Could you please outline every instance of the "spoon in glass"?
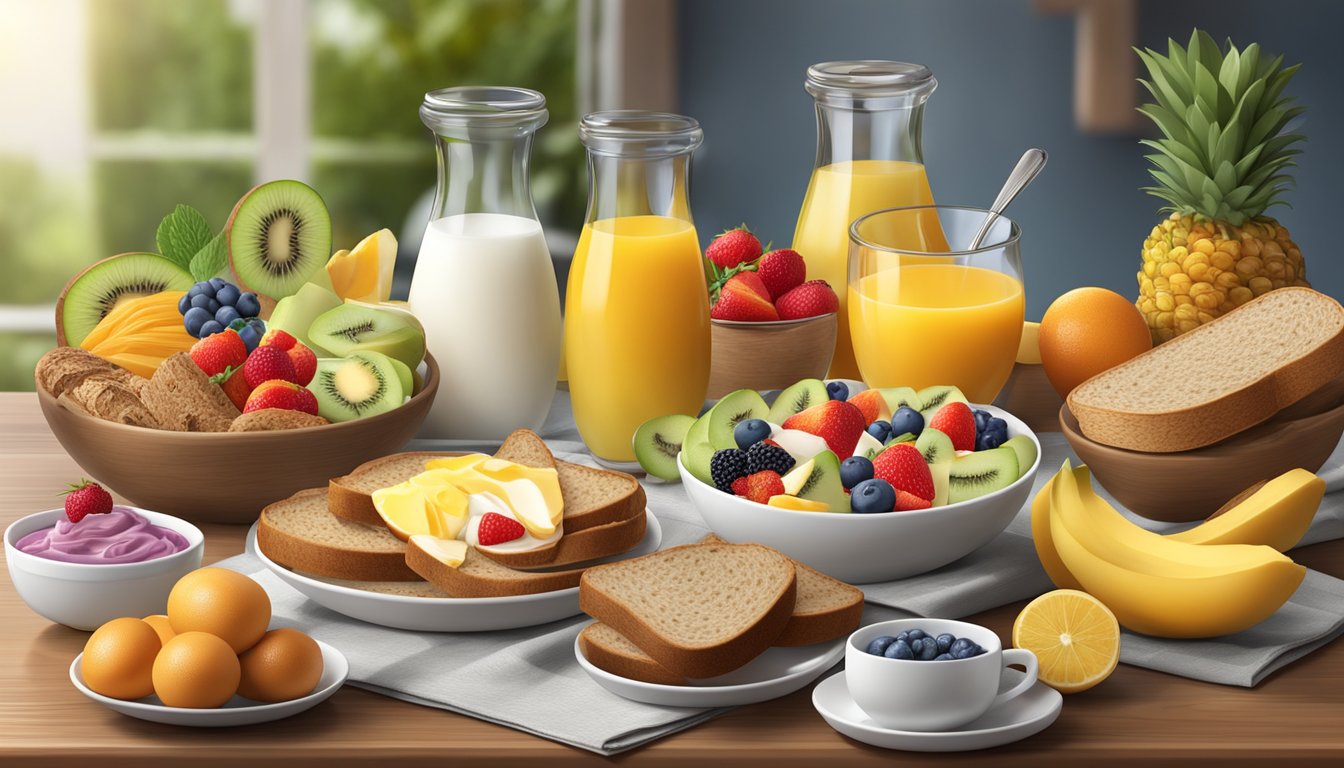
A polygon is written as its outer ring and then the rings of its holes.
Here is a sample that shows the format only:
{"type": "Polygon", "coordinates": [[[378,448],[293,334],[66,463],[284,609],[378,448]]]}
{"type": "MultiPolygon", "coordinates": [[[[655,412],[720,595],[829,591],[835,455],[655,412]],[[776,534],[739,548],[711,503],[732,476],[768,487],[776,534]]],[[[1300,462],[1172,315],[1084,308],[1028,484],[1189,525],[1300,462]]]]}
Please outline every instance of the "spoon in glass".
{"type": "Polygon", "coordinates": [[[976,250],[981,244],[991,227],[1003,211],[1036,177],[1046,165],[1048,155],[1043,149],[1031,148],[1024,153],[1007,179],[993,203],[979,231],[973,239],[967,250],[976,250]]]}

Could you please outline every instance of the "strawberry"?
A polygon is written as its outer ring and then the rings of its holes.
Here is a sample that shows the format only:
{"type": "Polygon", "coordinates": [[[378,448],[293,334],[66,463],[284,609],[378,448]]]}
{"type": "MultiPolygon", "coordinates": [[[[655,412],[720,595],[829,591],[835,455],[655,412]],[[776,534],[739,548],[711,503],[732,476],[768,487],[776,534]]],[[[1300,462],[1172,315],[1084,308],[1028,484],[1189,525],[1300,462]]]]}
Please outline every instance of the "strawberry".
{"type": "Polygon", "coordinates": [[[805,279],[805,264],[800,254],[792,249],[777,249],[764,254],[757,263],[757,273],[765,284],[772,299],[776,300],[792,289],[802,284],[805,279]]]}
{"type": "Polygon", "coordinates": [[[230,400],[238,409],[242,411],[253,388],[247,382],[241,366],[229,368],[222,372],[211,377],[211,381],[219,385],[230,400]]]}
{"type": "Polygon", "coordinates": [[[731,277],[723,287],[719,298],[712,308],[711,315],[713,319],[744,321],[771,321],[779,319],[774,306],[770,302],[768,290],[759,276],[752,272],[744,272],[731,277]]]}
{"type": "Polygon", "coordinates": [[[248,357],[242,369],[248,385],[254,390],[263,382],[276,379],[298,383],[298,378],[292,360],[287,352],[275,346],[258,346],[248,357]]]}
{"type": "Polygon", "coordinates": [[[898,493],[897,503],[900,503],[899,493],[903,491],[930,502],[935,494],[931,473],[920,451],[911,443],[895,443],[890,445],[873,460],[874,476],[889,482],[898,493]]]}
{"type": "Polygon", "coordinates": [[[295,337],[280,329],[273,329],[266,332],[257,346],[269,346],[284,350],[289,356],[293,365],[296,377],[294,382],[305,387],[315,375],[317,360],[315,353],[305,345],[297,341],[295,337]]]}
{"type": "Polygon", "coordinates": [[[921,498],[916,495],[903,490],[897,490],[894,511],[908,511],[931,508],[932,504],[931,500],[921,498]]]}
{"type": "Polygon", "coordinates": [[[927,428],[936,429],[946,434],[951,440],[955,451],[971,451],[975,450],[976,428],[973,412],[967,404],[960,402],[950,402],[938,409],[928,422],[927,428]]]}
{"type": "Polygon", "coordinates": [[[80,483],[71,485],[69,490],[65,491],[64,509],[67,517],[71,523],[77,523],[90,514],[101,514],[110,513],[113,508],[113,500],[110,494],[98,484],[83,479],[80,483]]]}
{"type": "Polygon", "coordinates": [[[780,318],[786,320],[799,319],[823,315],[838,311],[838,298],[828,283],[823,280],[811,280],[803,283],[787,292],[776,300],[775,306],[780,318]]]}
{"type": "Polygon", "coordinates": [[[868,423],[862,411],[852,403],[846,401],[830,400],[808,408],[786,419],[782,425],[783,429],[798,429],[822,437],[830,448],[841,461],[852,456],[855,448],[868,423]]]}
{"type": "Polygon", "coordinates": [[[862,411],[867,424],[880,420],[890,420],[892,415],[885,398],[878,389],[868,389],[849,398],[848,402],[852,403],[862,411]]]}
{"type": "Polygon", "coordinates": [[[734,481],[732,487],[735,493],[757,503],[766,504],[772,496],[786,493],[779,473],[769,470],[764,470],[734,481]],[[739,489],[745,492],[738,493],[739,489]]]}
{"type": "Polygon", "coordinates": [[[224,372],[227,368],[242,366],[248,357],[248,351],[245,343],[236,331],[226,330],[211,335],[194,343],[190,350],[190,357],[206,375],[212,377],[224,372]]]}
{"type": "Polygon", "coordinates": [[[314,415],[318,414],[318,403],[315,395],[309,390],[290,381],[275,379],[262,382],[249,395],[244,406],[241,410],[245,413],[270,408],[300,411],[314,415]]]}
{"type": "Polygon", "coordinates": [[[522,537],[525,533],[524,527],[517,521],[495,512],[486,512],[481,518],[477,530],[477,541],[480,546],[490,546],[516,540],[522,537]]]}
{"type": "Polygon", "coordinates": [[[761,256],[762,247],[758,238],[743,224],[738,228],[727,230],[714,238],[705,251],[705,256],[720,269],[727,269],[743,263],[753,261],[761,256]]]}

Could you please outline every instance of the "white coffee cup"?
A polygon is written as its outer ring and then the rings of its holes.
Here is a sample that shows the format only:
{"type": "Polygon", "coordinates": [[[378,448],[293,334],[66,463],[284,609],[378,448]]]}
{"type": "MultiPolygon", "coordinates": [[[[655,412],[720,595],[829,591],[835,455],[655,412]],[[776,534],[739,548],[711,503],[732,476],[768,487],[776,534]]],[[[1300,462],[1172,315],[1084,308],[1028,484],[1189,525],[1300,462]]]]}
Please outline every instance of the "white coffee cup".
{"type": "Polygon", "coordinates": [[[851,697],[876,725],[895,730],[928,732],[952,730],[978,719],[990,709],[1023,693],[1034,685],[1038,676],[1038,661],[1031,651],[1020,649],[1003,650],[998,636],[987,628],[961,621],[920,618],[889,621],[865,626],[852,633],[847,641],[845,677],[851,697]],[[984,653],[970,658],[934,661],[895,659],[868,653],[867,648],[874,639],[920,628],[932,638],[944,633],[973,641],[985,649],[984,653]],[[1009,690],[998,693],[1003,668],[1010,665],[1025,665],[1026,676],[1009,690]]]}

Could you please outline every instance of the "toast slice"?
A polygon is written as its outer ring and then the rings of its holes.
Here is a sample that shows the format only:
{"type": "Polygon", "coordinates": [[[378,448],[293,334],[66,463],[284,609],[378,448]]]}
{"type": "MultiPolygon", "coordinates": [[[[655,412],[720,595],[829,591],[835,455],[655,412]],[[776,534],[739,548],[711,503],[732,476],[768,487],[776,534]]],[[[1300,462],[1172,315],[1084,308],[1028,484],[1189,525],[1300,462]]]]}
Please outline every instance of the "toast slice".
{"type": "Polygon", "coordinates": [[[692,679],[718,676],[743,666],[777,641],[791,616],[796,599],[797,579],[794,563],[773,549],[753,544],[700,543],[676,547],[631,560],[588,568],[580,582],[581,609],[622,635],[664,667],[692,679]]]}
{"type": "Polygon", "coordinates": [[[404,563],[416,574],[450,597],[499,597],[531,594],[578,587],[584,568],[544,573],[520,571],[497,563],[473,548],[468,547],[463,561],[455,567],[444,563],[419,546],[415,536],[405,549],[404,563]]]}
{"type": "Polygon", "coordinates": [[[505,566],[522,569],[535,568],[555,568],[594,560],[626,552],[636,547],[643,540],[647,527],[647,516],[642,508],[635,516],[628,519],[574,532],[565,531],[553,547],[521,552],[481,552],[488,557],[505,566]]]}
{"type": "Polygon", "coordinates": [[[349,580],[413,582],[422,580],[406,563],[406,545],[392,534],[385,525],[370,526],[338,518],[327,511],[327,489],[307,489],[264,508],[258,518],[257,546],[270,560],[295,571],[324,577],[349,580]]]}
{"type": "Polygon", "coordinates": [[[603,623],[597,622],[587,626],[579,633],[578,640],[580,651],[587,660],[597,667],[624,678],[665,685],[684,685],[688,682],[685,677],[674,672],[658,663],[622,635],[603,623]]]}
{"type": "Polygon", "coordinates": [[[1313,393],[1344,372],[1344,310],[1336,300],[1308,288],[1288,287],[1273,290],[1210,322],[1083,382],[1071,392],[1066,400],[1084,435],[1097,442],[1130,450],[1162,453],[1189,450],[1210,445],[1253,427],[1313,393]]]}

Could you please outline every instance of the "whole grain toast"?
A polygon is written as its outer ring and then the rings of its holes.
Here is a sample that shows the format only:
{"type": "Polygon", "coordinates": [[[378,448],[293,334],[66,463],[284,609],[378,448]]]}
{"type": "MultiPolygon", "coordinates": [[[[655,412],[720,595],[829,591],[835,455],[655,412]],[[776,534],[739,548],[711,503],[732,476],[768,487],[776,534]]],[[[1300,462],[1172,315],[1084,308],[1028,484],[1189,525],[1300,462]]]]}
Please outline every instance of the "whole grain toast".
{"type": "Polygon", "coordinates": [[[171,355],[160,364],[141,394],[144,403],[163,429],[198,432],[228,432],[233,420],[241,414],[218,385],[212,382],[185,351],[171,355]]]}
{"type": "Polygon", "coordinates": [[[325,425],[331,422],[323,417],[294,410],[271,408],[265,408],[241,414],[232,421],[228,431],[235,432],[269,431],[309,427],[325,425]]]}
{"type": "Polygon", "coordinates": [[[77,347],[58,346],[45,353],[39,360],[35,367],[34,376],[37,384],[54,398],[58,398],[71,392],[88,377],[96,375],[111,375],[117,377],[141,378],[92,353],[77,347]]]}
{"type": "Polygon", "coordinates": [[[348,521],[330,514],[327,508],[327,491],[323,489],[307,489],[265,507],[258,518],[257,545],[268,558],[283,566],[299,572],[332,578],[367,581],[421,581],[420,577],[406,565],[406,546],[383,525],[373,526],[348,521]]]}
{"type": "Polygon", "coordinates": [[[585,659],[597,667],[624,678],[665,685],[684,685],[688,682],[685,676],[675,673],[657,662],[622,635],[605,624],[598,622],[587,626],[579,633],[578,640],[579,648],[585,659]]]}
{"type": "Polygon", "coordinates": [[[84,411],[96,417],[118,423],[151,428],[159,428],[159,422],[146,406],[137,390],[128,378],[141,378],[127,372],[125,376],[113,373],[98,373],[85,378],[64,396],[78,404],[84,411]]]}
{"type": "Polygon", "coordinates": [[[594,560],[629,551],[638,545],[645,535],[647,528],[647,517],[642,509],[638,514],[628,519],[574,532],[566,530],[553,547],[521,552],[482,552],[488,557],[503,565],[519,569],[560,567],[594,560]]]}
{"type": "Polygon", "coordinates": [[[454,567],[443,563],[421,548],[414,537],[406,546],[405,563],[413,572],[449,596],[456,597],[496,597],[532,594],[576,587],[585,569],[581,568],[550,572],[526,572],[504,566],[485,556],[480,551],[469,547],[462,563],[454,567]]]}

